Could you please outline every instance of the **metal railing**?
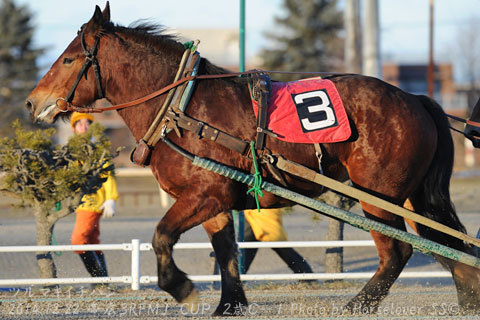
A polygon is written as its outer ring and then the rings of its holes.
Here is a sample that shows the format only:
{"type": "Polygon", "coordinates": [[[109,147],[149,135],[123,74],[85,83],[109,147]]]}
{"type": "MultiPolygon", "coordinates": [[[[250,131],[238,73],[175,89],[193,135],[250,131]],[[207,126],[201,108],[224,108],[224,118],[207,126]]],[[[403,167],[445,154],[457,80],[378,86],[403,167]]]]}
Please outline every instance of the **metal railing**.
{"type": "MultiPolygon", "coordinates": [[[[14,279],[0,279],[0,286],[31,285],[57,285],[62,284],[121,283],[130,284],[132,290],[140,290],[140,285],[158,282],[158,276],[142,276],[140,272],[140,259],[142,251],[149,251],[153,249],[151,243],[142,243],[137,239],[133,239],[131,243],[117,244],[82,245],[27,246],[0,246],[0,253],[49,251],[56,252],[63,251],[116,250],[131,251],[131,271],[130,275],[114,277],[60,278],[14,279]]],[[[372,277],[375,272],[345,272],[343,273],[320,273],[298,274],[242,274],[240,277],[242,281],[265,280],[309,280],[368,279],[372,277]]],[[[271,248],[292,247],[296,248],[315,247],[329,248],[338,247],[359,247],[374,246],[374,242],[370,240],[351,240],[349,241],[292,241],[270,242],[241,242],[237,244],[240,249],[251,248],[271,248]]],[[[402,272],[399,278],[419,278],[452,277],[448,271],[429,271],[427,272],[402,272]]],[[[173,249],[212,249],[212,245],[208,243],[177,243],[173,249]]],[[[216,282],[221,281],[221,275],[188,275],[193,282],[216,282]]]]}

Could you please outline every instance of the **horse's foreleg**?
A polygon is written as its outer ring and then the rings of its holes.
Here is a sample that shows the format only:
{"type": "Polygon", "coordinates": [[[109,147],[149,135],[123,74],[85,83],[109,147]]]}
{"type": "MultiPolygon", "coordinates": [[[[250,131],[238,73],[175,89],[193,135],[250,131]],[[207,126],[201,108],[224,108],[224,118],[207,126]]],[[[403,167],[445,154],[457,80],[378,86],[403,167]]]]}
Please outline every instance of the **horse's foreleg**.
{"type": "Polygon", "coordinates": [[[157,258],[158,274],[158,284],[160,288],[166,291],[170,294],[179,302],[193,309],[197,305],[199,297],[198,293],[191,281],[187,277],[185,273],[178,269],[173,260],[172,253],[173,247],[182,233],[198,225],[212,217],[214,213],[222,211],[218,200],[210,197],[206,198],[200,195],[196,196],[190,193],[188,197],[180,197],[168,211],[158,224],[155,231],[152,243],[157,258]],[[191,200],[196,199],[196,201],[191,200]]]}
{"type": "Polygon", "coordinates": [[[235,311],[247,306],[247,301],[240,279],[238,267],[237,252],[237,245],[235,239],[235,235],[232,217],[230,213],[221,213],[203,223],[203,227],[209,235],[212,245],[214,249],[217,261],[220,267],[222,289],[220,302],[214,314],[221,316],[229,315],[235,311]]]}
{"type": "MultiPolygon", "coordinates": [[[[379,305],[386,296],[389,290],[403,269],[408,260],[411,256],[413,251],[411,245],[394,239],[377,232],[371,230],[371,234],[377,248],[379,259],[379,265],[375,274],[355,297],[347,304],[346,308],[353,314],[376,313],[379,305]]],[[[379,219],[375,217],[390,216],[391,214],[368,204],[362,203],[362,207],[367,217],[377,220],[379,219]],[[376,213],[373,217],[371,213],[376,213]]],[[[403,220],[399,218],[391,218],[391,220],[382,222],[400,229],[405,230],[405,226],[403,220]]]]}

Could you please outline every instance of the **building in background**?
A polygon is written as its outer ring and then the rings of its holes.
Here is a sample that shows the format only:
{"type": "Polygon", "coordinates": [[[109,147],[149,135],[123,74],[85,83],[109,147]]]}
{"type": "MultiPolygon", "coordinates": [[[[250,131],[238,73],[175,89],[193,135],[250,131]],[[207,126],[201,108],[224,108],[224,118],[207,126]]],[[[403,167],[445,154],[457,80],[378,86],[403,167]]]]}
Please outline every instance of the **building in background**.
{"type": "MultiPolygon", "coordinates": [[[[383,76],[385,81],[406,91],[413,94],[420,94],[427,95],[428,90],[427,77],[427,72],[428,66],[425,64],[403,64],[385,63],[383,66],[383,76]]],[[[446,63],[437,65],[436,64],[434,71],[434,99],[443,106],[445,110],[460,108],[455,104],[456,94],[456,89],[453,76],[453,68],[451,64],[446,63]]]]}
{"type": "MultiPolygon", "coordinates": [[[[464,86],[455,84],[454,80],[452,64],[447,63],[435,65],[434,72],[434,98],[443,108],[448,113],[463,118],[468,118],[467,112],[468,108],[468,89],[464,86]]],[[[402,89],[413,94],[418,94],[427,95],[428,90],[427,77],[428,64],[403,64],[387,63],[383,65],[383,75],[385,81],[402,89]]],[[[473,167],[476,163],[480,163],[480,152],[474,149],[470,141],[466,139],[460,134],[452,131],[452,135],[455,143],[455,168],[459,170],[468,167],[473,167]]],[[[463,132],[463,123],[450,120],[451,126],[463,132]]]]}

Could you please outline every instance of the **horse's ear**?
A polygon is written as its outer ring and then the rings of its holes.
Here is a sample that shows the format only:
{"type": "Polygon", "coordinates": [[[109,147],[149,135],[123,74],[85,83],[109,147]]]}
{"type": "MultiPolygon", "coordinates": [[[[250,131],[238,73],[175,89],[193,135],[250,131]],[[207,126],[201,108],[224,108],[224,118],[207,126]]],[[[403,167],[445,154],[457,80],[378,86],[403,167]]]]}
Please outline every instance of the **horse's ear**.
{"type": "MultiPolygon", "coordinates": [[[[95,12],[90,20],[86,25],[86,31],[91,32],[93,33],[104,25],[105,19],[103,14],[98,4],[95,8],[95,12]]],[[[109,14],[109,10],[107,10],[108,12],[108,16],[109,14]]]]}
{"type": "Polygon", "coordinates": [[[102,12],[101,11],[100,7],[97,5],[96,5],[94,14],[91,20],[96,25],[102,25],[104,21],[104,17],[102,12]]]}
{"type": "Polygon", "coordinates": [[[110,21],[110,9],[109,0],[108,2],[107,0],[106,5],[102,13],[105,21],[110,21]]]}

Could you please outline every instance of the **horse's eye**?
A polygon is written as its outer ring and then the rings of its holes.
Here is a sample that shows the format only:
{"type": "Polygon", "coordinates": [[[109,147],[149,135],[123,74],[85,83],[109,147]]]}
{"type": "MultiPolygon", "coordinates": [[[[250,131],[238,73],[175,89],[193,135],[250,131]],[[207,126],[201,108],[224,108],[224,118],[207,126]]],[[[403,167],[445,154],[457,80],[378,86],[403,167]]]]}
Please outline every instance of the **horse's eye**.
{"type": "Polygon", "coordinates": [[[71,64],[74,60],[75,59],[69,58],[64,58],[63,60],[63,64],[71,64]]]}

